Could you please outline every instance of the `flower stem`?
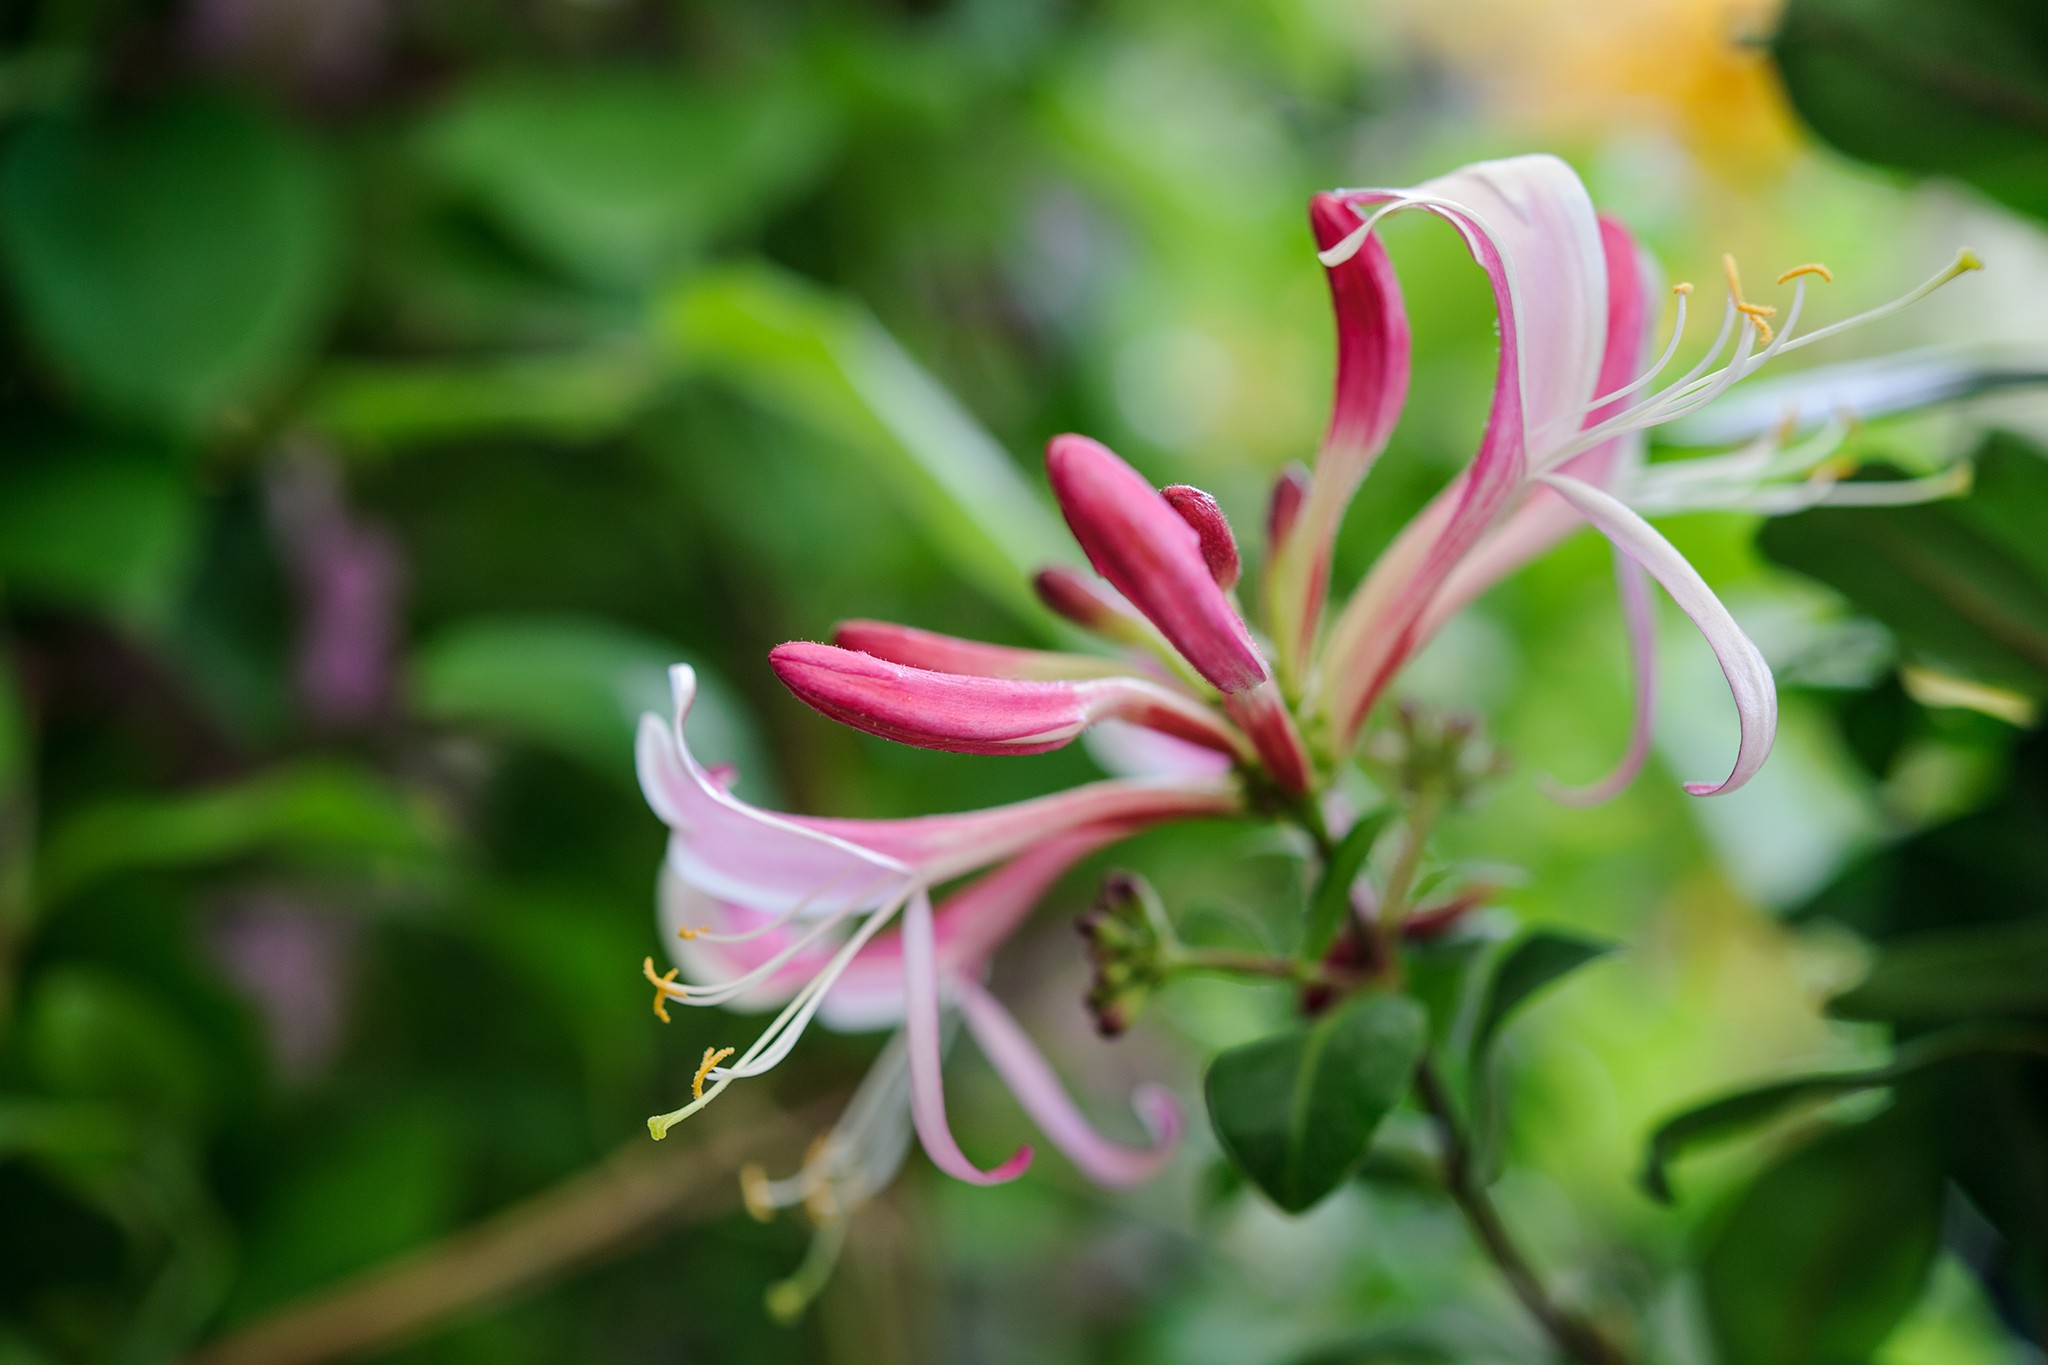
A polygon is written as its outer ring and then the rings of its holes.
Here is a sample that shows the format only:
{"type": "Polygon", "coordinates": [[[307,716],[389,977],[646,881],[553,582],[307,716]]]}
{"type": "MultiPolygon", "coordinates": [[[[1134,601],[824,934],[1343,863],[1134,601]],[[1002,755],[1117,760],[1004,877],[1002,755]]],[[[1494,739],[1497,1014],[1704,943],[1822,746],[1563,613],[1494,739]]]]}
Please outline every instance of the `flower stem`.
{"type": "Polygon", "coordinates": [[[1425,1057],[1417,1069],[1417,1093],[1441,1135],[1444,1185],[1488,1258],[1495,1264],[1522,1305],[1537,1322],[1562,1357],[1579,1365],[1626,1365],[1626,1357],[1595,1326],[1559,1307],[1548,1295],[1530,1263],[1513,1240],[1491,1198],[1474,1175],[1471,1145],[1461,1126],[1447,1090],[1432,1061],[1425,1057]]]}

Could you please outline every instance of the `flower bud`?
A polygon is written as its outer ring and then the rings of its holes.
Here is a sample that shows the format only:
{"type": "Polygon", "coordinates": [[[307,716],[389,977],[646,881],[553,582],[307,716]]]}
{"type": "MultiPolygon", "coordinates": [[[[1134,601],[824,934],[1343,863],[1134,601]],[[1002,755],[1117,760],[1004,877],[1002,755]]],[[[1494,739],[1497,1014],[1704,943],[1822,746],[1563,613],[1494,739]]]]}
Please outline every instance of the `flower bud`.
{"type": "Polygon", "coordinates": [[[1086,942],[1093,975],[1085,1003],[1100,1035],[1111,1039],[1125,1033],[1166,978],[1165,961],[1167,941],[1164,912],[1153,889],[1141,876],[1123,870],[1106,874],[1095,902],[1077,921],[1077,928],[1086,942]]]}
{"type": "Polygon", "coordinates": [[[1160,490],[1169,505],[1198,533],[1203,558],[1218,586],[1226,591],[1235,586],[1241,574],[1241,562],[1234,536],[1226,518],[1214,497],[1205,491],[1189,485],[1173,485],[1160,490]]]}

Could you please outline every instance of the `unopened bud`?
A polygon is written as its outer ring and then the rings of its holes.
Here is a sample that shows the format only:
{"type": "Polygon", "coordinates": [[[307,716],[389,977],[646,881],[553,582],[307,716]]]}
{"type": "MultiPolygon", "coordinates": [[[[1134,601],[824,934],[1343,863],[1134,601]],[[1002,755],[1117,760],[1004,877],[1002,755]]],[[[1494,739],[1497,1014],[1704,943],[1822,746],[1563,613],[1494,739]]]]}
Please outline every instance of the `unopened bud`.
{"type": "Polygon", "coordinates": [[[1077,928],[1086,942],[1093,975],[1085,1003],[1100,1035],[1111,1038],[1124,1034],[1165,979],[1164,913],[1153,890],[1143,878],[1131,872],[1113,871],[1105,876],[1095,903],[1077,921],[1077,928]]]}
{"type": "Polygon", "coordinates": [[[1268,508],[1267,525],[1268,545],[1278,548],[1291,532],[1307,494],[1310,477],[1309,471],[1299,463],[1290,463],[1282,471],[1273,488],[1268,508]]]}
{"type": "Polygon", "coordinates": [[[1168,503],[1198,534],[1203,558],[1217,585],[1226,590],[1235,586],[1241,574],[1241,561],[1236,541],[1226,518],[1215,498],[1204,490],[1188,485],[1173,485],[1160,490],[1168,503]]]}

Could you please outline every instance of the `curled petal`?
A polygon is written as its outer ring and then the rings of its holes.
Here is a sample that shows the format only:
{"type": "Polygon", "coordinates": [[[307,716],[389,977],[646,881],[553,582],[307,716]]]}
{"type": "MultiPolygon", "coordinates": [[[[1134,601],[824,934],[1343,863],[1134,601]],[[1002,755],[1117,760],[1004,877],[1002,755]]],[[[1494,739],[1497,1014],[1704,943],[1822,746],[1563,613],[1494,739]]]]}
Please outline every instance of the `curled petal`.
{"type": "Polygon", "coordinates": [[[792,641],[771,650],[770,663],[790,691],[823,714],[866,733],[926,748],[980,754],[1033,754],[1063,747],[1096,721],[1114,717],[1146,725],[1228,753],[1238,750],[1236,738],[1212,711],[1195,701],[1138,678],[1118,677],[1073,681],[1032,681],[935,672],[828,645],[792,641]]]}
{"type": "Polygon", "coordinates": [[[1122,676],[1128,674],[1130,665],[1114,659],[985,643],[882,621],[850,620],[835,627],[833,642],[842,648],[913,667],[946,673],[995,678],[1050,680],[1122,676]]]}
{"type": "Polygon", "coordinates": [[[1656,642],[1654,612],[1645,575],[1640,565],[1617,546],[1614,552],[1617,587],[1622,605],[1634,681],[1634,702],[1630,734],[1624,755],[1610,775],[1587,787],[1567,788],[1553,782],[1546,785],[1552,798],[1569,805],[1594,805],[1606,802],[1624,791],[1640,772],[1650,752],[1655,709],[1656,642]]]}
{"type": "Polygon", "coordinates": [[[1172,485],[1160,490],[1167,503],[1197,532],[1203,557],[1217,585],[1226,591],[1235,586],[1241,574],[1241,561],[1234,535],[1224,514],[1213,496],[1201,489],[1188,485],[1172,485]]]}
{"type": "Polygon", "coordinates": [[[1729,777],[1719,782],[1687,782],[1685,789],[1692,795],[1717,795],[1742,787],[1762,765],[1774,741],[1777,713],[1775,684],[1765,659],[1694,568],[1660,533],[1616,498],[1602,490],[1562,475],[1547,475],[1543,480],[1656,580],[1695,623],[1714,652],[1727,679],[1739,715],[1741,735],[1738,754],[1729,777]]]}
{"type": "Polygon", "coordinates": [[[1131,1148],[1100,1136],[1075,1104],[1042,1054],[1012,1016],[977,983],[962,978],[953,989],[969,1032],[1038,1128],[1091,1179],[1105,1186],[1133,1185],[1155,1176],[1172,1156],[1182,1131],[1181,1113],[1170,1093],[1157,1086],[1141,1086],[1132,1100],[1152,1141],[1150,1148],[1131,1148]]]}
{"type": "Polygon", "coordinates": [[[950,1130],[944,1101],[939,991],[931,907],[928,897],[920,890],[904,908],[902,927],[905,1014],[904,1029],[909,1062],[911,1106],[914,1126],[924,1150],[942,1171],[966,1182],[983,1186],[1015,1180],[1031,1164],[1032,1149],[1023,1145],[998,1167],[984,1172],[963,1154],[950,1130]]]}
{"type": "Polygon", "coordinates": [[[1047,465],[1051,485],[1071,529],[1096,570],[1142,612],[1205,679],[1225,693],[1244,691],[1267,680],[1266,668],[1241,618],[1215,580],[1203,552],[1202,538],[1142,476],[1103,445],[1082,436],[1057,436],[1048,446],[1047,465]]]}

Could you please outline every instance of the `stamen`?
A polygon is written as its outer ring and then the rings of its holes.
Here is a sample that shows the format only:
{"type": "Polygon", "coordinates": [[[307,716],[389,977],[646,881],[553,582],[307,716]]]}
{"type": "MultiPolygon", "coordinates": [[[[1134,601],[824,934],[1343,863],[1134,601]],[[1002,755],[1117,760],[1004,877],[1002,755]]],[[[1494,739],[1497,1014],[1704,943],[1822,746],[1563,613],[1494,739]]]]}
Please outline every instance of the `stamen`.
{"type": "Polygon", "coordinates": [[[712,932],[712,925],[702,925],[694,928],[688,927],[678,927],[677,935],[681,940],[689,941],[712,932]]]}
{"type": "Polygon", "coordinates": [[[651,956],[643,959],[643,974],[654,987],[653,1011],[657,1018],[665,1024],[672,1021],[664,1005],[669,998],[684,999],[684,988],[675,984],[680,969],[672,967],[667,973],[657,976],[653,968],[651,956]]]}
{"type": "Polygon", "coordinates": [[[1768,345],[1773,337],[1773,330],[1767,319],[1775,315],[1777,310],[1773,306],[1750,303],[1744,298],[1737,265],[1733,254],[1724,254],[1723,260],[1724,272],[1735,309],[1750,319],[1757,328],[1763,344],[1768,345]]]}
{"type": "Polygon", "coordinates": [[[765,1295],[765,1305],[770,1315],[785,1325],[796,1321],[829,1280],[845,1240],[846,1223],[843,1219],[823,1224],[814,1238],[803,1262],[791,1276],[770,1286],[765,1295]]]}
{"type": "Polygon", "coordinates": [[[1828,267],[1818,261],[1792,267],[1777,277],[1776,284],[1783,285],[1797,277],[1810,274],[1819,276],[1824,282],[1833,283],[1834,277],[1828,267]]]}
{"type": "Polygon", "coordinates": [[[1672,293],[1683,298],[1694,292],[1694,285],[1690,282],[1681,282],[1673,286],[1672,293]]]}
{"type": "Polygon", "coordinates": [[[759,1163],[749,1162],[742,1169],[739,1175],[743,1203],[750,1216],[757,1222],[767,1223],[772,1221],[777,1211],[777,1206],[768,1187],[770,1183],[764,1169],[759,1163]]]}
{"type": "Polygon", "coordinates": [[[1919,301],[1964,274],[1984,269],[1984,263],[1973,250],[1963,249],[1948,267],[1919,286],[1896,299],[1865,312],[1808,333],[1787,344],[1785,350],[1792,350],[1899,311],[1919,301]]]}
{"type": "Polygon", "coordinates": [[[722,1048],[706,1048],[692,1082],[692,1094],[694,1099],[702,1099],[704,1095],[704,1083],[708,1074],[725,1059],[733,1055],[737,1049],[729,1046],[722,1048]]]}

